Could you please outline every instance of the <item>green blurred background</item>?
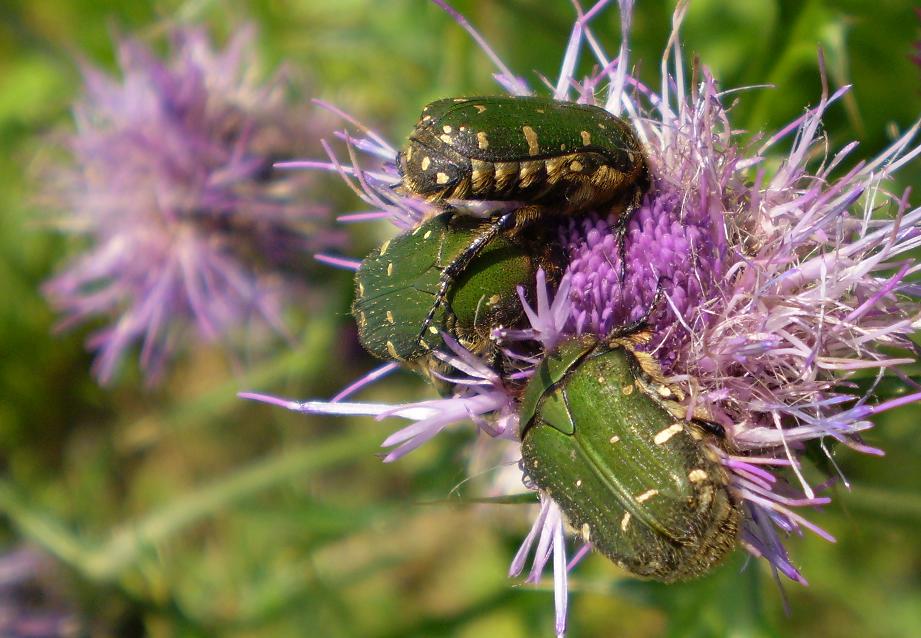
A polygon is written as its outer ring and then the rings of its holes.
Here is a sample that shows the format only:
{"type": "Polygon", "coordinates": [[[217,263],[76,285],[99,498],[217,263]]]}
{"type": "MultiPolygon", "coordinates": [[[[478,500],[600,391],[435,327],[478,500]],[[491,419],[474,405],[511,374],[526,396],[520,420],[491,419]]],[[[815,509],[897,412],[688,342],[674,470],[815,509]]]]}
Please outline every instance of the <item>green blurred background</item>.
{"type": "MultiPolygon", "coordinates": [[[[95,385],[82,344],[90,328],[52,337],[53,316],[37,289],[76,246],[43,227],[34,195],[37,158],[47,151],[49,133],[69,124],[69,106],[80,90],[75,53],[113,69],[112,30],[154,37],[166,18],[206,23],[221,42],[244,20],[256,21],[267,68],[286,60],[316,96],[330,100],[399,142],[428,100],[449,95],[495,92],[490,63],[446,13],[422,0],[269,0],[258,2],[0,1],[0,378],[0,552],[26,540],[60,558],[53,588],[91,635],[212,636],[550,636],[553,628],[552,583],[533,589],[506,578],[507,567],[531,520],[527,506],[463,504],[464,496],[480,495],[489,475],[464,483],[471,432],[448,432],[393,466],[379,462],[377,445],[397,425],[372,421],[302,417],[235,398],[236,391],[249,388],[292,397],[327,397],[376,364],[354,347],[348,312],[352,285],[348,273],[329,271],[318,306],[289,318],[302,342],[235,369],[219,351],[200,348],[177,363],[161,388],[145,391],[133,359],[109,390],[95,385]]],[[[840,539],[832,545],[811,536],[789,540],[788,549],[812,585],[785,584],[789,614],[766,566],[737,552],[729,563],[699,582],[668,586],[630,580],[600,557],[589,557],[571,577],[570,636],[921,636],[921,444],[916,407],[885,415],[866,440],[888,451],[882,460],[842,450],[835,458],[855,488],[834,488],[834,505],[809,516],[840,539]]],[[[683,31],[686,56],[698,55],[726,87],[772,83],[778,88],[742,92],[731,114],[736,127],[752,131],[776,129],[818,100],[817,45],[825,50],[832,85],[854,83],[854,91],[828,114],[826,126],[833,148],[857,138],[862,156],[873,156],[921,115],[921,69],[910,61],[921,33],[913,2],[902,0],[694,0],[683,31]]],[[[455,1],[510,66],[537,85],[535,71],[555,78],[575,12],[569,2],[540,0],[455,1]]],[[[655,84],[674,4],[645,0],[636,10],[631,48],[642,77],[655,84]]],[[[361,399],[390,401],[432,396],[419,380],[401,373],[363,393],[361,399]]],[[[351,255],[359,257],[390,231],[384,224],[354,230],[351,255]]],[[[331,180],[318,186],[341,213],[362,208],[343,186],[331,180]]],[[[594,22],[595,31],[613,52],[619,31],[616,8],[594,22]]],[[[902,171],[897,190],[920,181],[919,161],[902,171]]]]}

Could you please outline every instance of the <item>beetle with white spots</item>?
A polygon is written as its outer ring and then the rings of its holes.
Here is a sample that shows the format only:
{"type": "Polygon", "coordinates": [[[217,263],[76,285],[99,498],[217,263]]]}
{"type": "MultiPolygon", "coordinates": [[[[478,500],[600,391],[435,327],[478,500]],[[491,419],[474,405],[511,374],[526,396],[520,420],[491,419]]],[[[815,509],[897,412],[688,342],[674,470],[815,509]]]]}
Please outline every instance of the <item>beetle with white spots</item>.
{"type": "Polygon", "coordinates": [[[593,337],[571,338],[541,360],[524,392],[520,414],[522,468],[531,483],[555,501],[574,530],[614,563],[636,575],[667,582],[697,577],[706,573],[736,546],[742,512],[739,499],[730,491],[727,472],[720,465],[721,428],[711,423],[684,420],[685,409],[672,397],[681,397],[677,389],[661,392],[666,385],[649,355],[635,349],[645,336],[642,332],[603,341],[593,337]]]}
{"type": "Polygon", "coordinates": [[[485,96],[441,99],[427,105],[397,160],[401,181],[397,188],[405,194],[420,196],[453,215],[467,216],[472,210],[463,203],[471,200],[503,203],[450,263],[444,264],[432,306],[419,327],[418,342],[435,320],[456,277],[460,276],[477,255],[499,236],[518,236],[549,218],[570,216],[596,209],[601,215],[617,214],[621,248],[627,221],[649,186],[647,159],[636,132],[628,122],[597,106],[557,101],[549,98],[517,96],[485,96]]]}
{"type": "Polygon", "coordinates": [[[384,243],[363,260],[356,274],[356,294],[352,309],[358,328],[359,340],[368,351],[377,357],[411,363],[442,345],[441,332],[447,332],[470,350],[481,353],[489,347],[492,328],[517,325],[524,316],[517,290],[520,285],[531,295],[534,288],[537,269],[542,267],[552,282],[557,276],[559,257],[553,254],[555,244],[536,237],[499,237],[482,251],[464,272],[453,278],[442,300],[440,281],[444,271],[488,222],[478,219],[445,213],[423,222],[420,226],[384,243]]]}
{"type": "Polygon", "coordinates": [[[403,190],[438,202],[449,200],[503,200],[544,207],[546,214],[568,215],[591,209],[606,213],[605,207],[630,205],[648,186],[645,152],[630,123],[596,106],[557,101],[549,98],[520,96],[484,96],[438,100],[426,106],[398,160],[403,190]]]}

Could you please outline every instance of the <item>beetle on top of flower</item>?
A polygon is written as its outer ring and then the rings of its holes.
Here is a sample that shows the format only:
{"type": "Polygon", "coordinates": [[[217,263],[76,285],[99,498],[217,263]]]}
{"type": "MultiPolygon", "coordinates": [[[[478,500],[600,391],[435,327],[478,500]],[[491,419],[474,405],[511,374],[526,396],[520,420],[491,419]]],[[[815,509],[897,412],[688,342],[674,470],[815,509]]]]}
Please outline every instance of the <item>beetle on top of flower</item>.
{"type": "MultiPolygon", "coordinates": [[[[402,155],[375,132],[350,119],[363,133],[342,135],[346,144],[368,154],[376,166],[315,161],[289,162],[288,167],[336,170],[359,183],[374,212],[349,220],[387,218],[403,233],[362,262],[323,258],[359,271],[356,314],[370,309],[368,285],[380,286],[389,277],[421,293],[412,309],[396,306],[406,296],[387,288],[370,326],[379,355],[392,360],[328,401],[289,401],[251,393],[245,395],[309,414],[362,414],[413,421],[385,440],[387,462],[400,458],[448,427],[470,421],[493,438],[500,453],[521,459],[522,479],[540,500],[540,511],[510,570],[519,575],[534,550],[528,582],[536,582],[552,555],[558,632],[565,632],[568,571],[594,547],[635,573],[667,580],[700,575],[737,544],[795,582],[806,584],[781,540],[804,529],[832,538],[801,513],[831,500],[808,482],[800,466],[806,452],[818,449],[830,460],[829,441],[863,453],[880,454],[859,438],[873,415],[921,399],[917,386],[895,400],[855,391],[856,373],[878,380],[915,360],[911,337],[921,318],[920,290],[907,279],[919,269],[907,255],[921,244],[921,210],[885,188],[892,174],[919,155],[914,125],[878,157],[842,169],[856,145],[823,154],[822,116],[848,89],[823,90],[817,105],[777,132],[746,142],[730,122],[725,92],[705,68],[697,68],[688,83],[677,35],[688,5],[679,1],[662,67],[669,70],[657,90],[630,75],[628,40],[632,2],[620,0],[622,40],[616,56],[604,51],[591,31],[591,20],[610,3],[602,0],[586,12],[580,9],[551,102],[508,69],[467,21],[442,0],[434,0],[471,34],[498,69],[496,79],[510,96],[530,96],[522,105],[590,104],[628,123],[629,152],[643,153],[642,187],[607,198],[562,191],[551,179],[582,173],[582,166],[555,167],[558,151],[544,153],[540,132],[519,114],[508,122],[517,132],[499,140],[518,146],[488,161],[472,150],[494,142],[493,129],[468,127],[461,156],[470,171],[452,174],[459,164],[434,139],[451,146],[469,119],[447,122],[425,143],[416,129],[402,155]],[[393,405],[342,401],[419,351],[427,357],[415,366],[435,382],[443,398],[393,405]],[[385,258],[393,245],[421,247],[432,220],[444,215],[475,218],[486,229],[456,241],[444,260],[441,246],[454,230],[446,227],[409,276],[385,258]],[[528,251],[530,226],[541,243],[560,246],[515,270],[485,261],[486,249],[528,251]],[[577,59],[585,48],[597,59],[597,70],[586,78],[573,77],[577,59]],[[472,337],[485,317],[504,325],[492,328],[488,345],[472,337]],[[483,314],[492,294],[506,310],[483,314]],[[509,286],[516,286],[521,313],[510,305],[509,286]],[[457,243],[468,242],[469,258],[458,257],[457,243]],[[498,235],[518,246],[493,246],[498,235]],[[456,314],[452,295],[467,298],[456,314]],[[535,213],[553,224],[529,224],[535,213]],[[386,343],[396,333],[409,345],[386,343]],[[424,349],[412,340],[432,335],[424,349]],[[513,272],[498,288],[498,274],[513,272]]],[[[632,160],[618,170],[625,175],[641,164],[632,160]]],[[[480,97],[462,105],[487,106],[480,97]]],[[[494,98],[499,105],[520,104],[505,98],[494,98]]]]}

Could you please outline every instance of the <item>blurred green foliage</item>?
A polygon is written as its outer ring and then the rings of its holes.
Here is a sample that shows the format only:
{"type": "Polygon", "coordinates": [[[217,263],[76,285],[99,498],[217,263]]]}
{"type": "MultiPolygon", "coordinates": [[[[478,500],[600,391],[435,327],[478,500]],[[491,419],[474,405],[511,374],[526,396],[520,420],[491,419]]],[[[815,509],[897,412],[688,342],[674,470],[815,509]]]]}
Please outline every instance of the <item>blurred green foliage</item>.
{"type": "MultiPolygon", "coordinates": [[[[52,336],[53,317],[39,293],[40,284],[75,247],[46,230],[36,194],[36,164],[54,150],[52,132],[69,124],[68,107],[79,90],[78,58],[112,67],[112,31],[155,37],[170,19],[202,21],[223,38],[245,20],[258,22],[267,69],[284,60],[311,88],[309,96],[330,100],[396,140],[409,129],[424,102],[448,95],[493,92],[492,67],[463,30],[437,7],[422,0],[272,0],[223,3],[201,0],[137,3],[91,0],[44,3],[4,0],[0,22],[0,290],[0,381],[0,547],[25,539],[57,555],[63,566],[59,576],[80,604],[92,635],[211,636],[550,636],[553,625],[552,587],[516,587],[504,574],[528,523],[527,508],[511,505],[444,506],[465,477],[468,434],[447,433],[394,466],[381,464],[374,451],[391,426],[372,421],[307,418],[237,400],[238,389],[262,389],[293,397],[326,397],[376,364],[357,350],[347,313],[352,288],[348,273],[332,273],[320,308],[291,320],[303,337],[297,347],[236,369],[217,351],[195,351],[157,391],[144,391],[132,362],[111,390],[96,387],[82,343],[90,329],[52,336]]],[[[730,563],[699,582],[668,586],[630,580],[601,558],[591,557],[573,574],[569,636],[908,636],[921,634],[921,443],[918,408],[906,408],[882,417],[867,441],[888,451],[884,459],[839,450],[835,459],[855,489],[836,489],[834,504],[812,518],[840,539],[834,546],[812,537],[791,539],[788,547],[812,586],[785,585],[789,615],[766,567],[738,552],[730,563]]],[[[684,55],[710,66],[725,87],[774,84],[740,93],[732,114],[735,125],[752,132],[776,129],[818,100],[817,46],[823,48],[832,85],[852,83],[855,90],[830,113],[825,125],[834,148],[856,138],[865,157],[876,153],[921,116],[921,70],[909,60],[921,31],[909,0],[749,0],[694,0],[684,30],[684,55]]],[[[575,12],[569,2],[537,0],[465,1],[454,2],[514,70],[534,81],[533,71],[555,78],[575,12]]],[[[631,48],[645,80],[655,84],[674,6],[667,1],[638,2],[631,48]]],[[[428,395],[421,382],[404,373],[363,392],[363,399],[392,401],[428,395]]],[[[595,21],[595,33],[614,51],[619,31],[616,9],[595,21]]],[[[344,213],[359,206],[346,190],[330,181],[326,195],[344,213]]],[[[353,255],[360,256],[388,229],[355,231],[353,255]]],[[[899,177],[898,189],[920,182],[918,161],[899,177]]],[[[481,476],[460,489],[475,496],[481,476]]]]}

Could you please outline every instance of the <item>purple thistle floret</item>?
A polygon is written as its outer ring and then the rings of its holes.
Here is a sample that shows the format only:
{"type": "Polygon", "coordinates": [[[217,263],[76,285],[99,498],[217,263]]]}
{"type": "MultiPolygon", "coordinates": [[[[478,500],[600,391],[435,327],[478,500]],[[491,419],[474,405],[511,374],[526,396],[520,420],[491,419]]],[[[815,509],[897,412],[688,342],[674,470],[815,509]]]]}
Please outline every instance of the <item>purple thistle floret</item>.
{"type": "MultiPolygon", "coordinates": [[[[450,376],[435,372],[440,380],[449,382],[456,388],[453,397],[398,405],[359,403],[346,403],[341,400],[361,387],[364,383],[355,384],[330,402],[314,401],[291,401],[256,393],[241,393],[240,397],[263,401],[308,414],[365,415],[382,419],[397,416],[414,422],[410,425],[394,433],[383,442],[382,447],[394,448],[383,457],[385,462],[393,462],[425,443],[447,427],[471,420],[489,436],[514,440],[517,435],[517,405],[500,376],[445,333],[443,338],[451,353],[436,352],[435,356],[457,373],[450,376]],[[489,421],[483,416],[490,415],[489,421]]],[[[380,370],[367,375],[374,379],[381,377],[380,370]]],[[[385,374],[393,369],[390,363],[382,367],[385,374]]]]}
{"type": "Polygon", "coordinates": [[[613,230],[617,220],[613,218],[601,219],[595,214],[569,223],[561,238],[570,255],[569,274],[572,281],[571,303],[576,332],[603,335],[645,317],[656,338],[646,347],[657,354],[660,365],[667,371],[672,368],[695,327],[681,324],[694,315],[693,311],[714,294],[721,279],[725,242],[723,238],[710,236],[712,225],[708,210],[695,207],[683,208],[680,194],[664,186],[655,189],[655,195],[646,198],[628,224],[625,242],[626,267],[622,270],[618,236],[613,230]],[[654,304],[659,290],[664,291],[665,303],[654,304]]]}
{"type": "Polygon", "coordinates": [[[98,353],[93,370],[102,384],[110,381],[126,350],[136,343],[141,343],[141,364],[151,381],[157,380],[185,330],[206,341],[227,340],[234,328],[264,324],[284,334],[283,307],[303,292],[295,274],[309,251],[339,242],[342,235],[324,227],[325,208],[308,202],[309,177],[273,171],[272,162],[310,149],[322,123],[305,108],[292,106],[284,73],[278,72],[266,82],[257,81],[253,28],[241,29],[223,50],[215,50],[202,29],[182,27],[171,32],[172,55],[161,61],[139,40],[122,38],[117,42],[120,79],[83,63],[84,93],[72,108],[76,130],[63,141],[70,157],[49,170],[45,195],[60,215],[53,221],[60,230],[79,236],[87,248],[44,287],[48,299],[63,314],[62,329],[100,318],[111,323],[90,336],[89,347],[98,353]]]}
{"type": "MultiPolygon", "coordinates": [[[[919,392],[874,405],[872,391],[858,396],[849,380],[858,372],[906,376],[898,368],[915,360],[910,337],[921,324],[921,289],[907,279],[919,270],[907,254],[921,245],[921,208],[909,209],[906,196],[886,191],[892,173],[921,154],[921,147],[912,144],[917,124],[875,159],[842,168],[856,142],[829,156],[820,126],[823,113],[848,90],[824,91],[817,105],[773,135],[751,139],[731,127],[727,96],[707,70],[699,67],[688,81],[677,35],[688,4],[680,1],[673,17],[673,32],[662,60],[662,85],[657,92],[630,75],[627,44],[633,2],[620,0],[622,42],[617,57],[609,59],[588,25],[609,1],[601,0],[576,20],[553,97],[599,105],[631,121],[648,150],[653,185],[627,225],[623,268],[615,220],[596,213],[563,224],[560,237],[570,260],[555,294],[539,272],[535,308],[520,294],[531,328],[494,331],[508,360],[520,362],[519,370],[500,378],[452,345],[452,362],[462,361],[467,375],[452,398],[402,406],[352,404],[343,412],[336,402],[291,403],[286,406],[310,413],[395,415],[419,421],[387,442],[401,445],[387,457],[392,460],[418,442],[468,414],[483,432],[492,421],[503,438],[517,434],[515,389],[524,382],[540,359],[515,353],[524,339],[539,343],[546,353],[568,336],[587,333],[603,336],[644,316],[652,336],[647,346],[671,383],[685,390],[688,415],[706,413],[726,430],[726,448],[712,447],[728,472],[731,491],[745,512],[740,545],[792,580],[806,584],[782,545],[782,537],[807,529],[834,540],[797,511],[830,502],[801,473],[806,443],[836,441],[863,453],[880,454],[860,441],[859,433],[871,427],[874,414],[921,399],[919,392]],[[599,71],[580,81],[572,75],[583,47],[595,57],[599,71]],[[781,141],[793,137],[788,149],[780,150],[781,141]]],[[[427,203],[395,192],[394,147],[364,127],[361,139],[343,133],[352,162],[297,162],[289,165],[340,171],[373,209],[343,219],[390,218],[401,230],[417,223],[430,210],[427,203]],[[371,154],[373,167],[359,166],[355,149],[371,154]]],[[[564,515],[548,495],[540,492],[541,510],[510,571],[519,575],[534,550],[529,582],[536,581],[553,554],[558,634],[565,633],[567,573],[591,548],[585,544],[567,561],[564,515]]],[[[434,0],[470,32],[498,67],[497,82],[513,95],[531,93],[523,79],[512,74],[467,22],[441,0],[434,0]]],[[[374,379],[396,367],[390,364],[372,373],[374,379]]]]}

